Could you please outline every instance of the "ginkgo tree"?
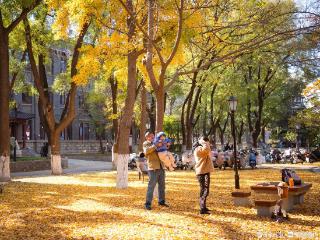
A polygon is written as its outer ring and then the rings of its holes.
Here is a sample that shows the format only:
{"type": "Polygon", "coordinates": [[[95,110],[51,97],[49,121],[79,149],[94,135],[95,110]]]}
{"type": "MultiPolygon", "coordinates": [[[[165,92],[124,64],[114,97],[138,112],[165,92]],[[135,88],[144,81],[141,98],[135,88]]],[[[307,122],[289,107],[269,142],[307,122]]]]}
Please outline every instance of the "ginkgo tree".
{"type": "MultiPolygon", "coordinates": [[[[97,1],[91,1],[97,5],[92,8],[92,14],[99,29],[96,33],[96,41],[94,45],[87,45],[82,48],[82,52],[85,57],[81,58],[78,65],[79,72],[74,79],[76,83],[82,84],[86,84],[90,78],[94,78],[98,76],[102,70],[104,74],[110,76],[109,80],[115,91],[116,89],[116,84],[120,84],[124,85],[125,92],[124,105],[119,111],[118,127],[116,136],[116,141],[113,148],[113,158],[117,166],[117,188],[126,188],[128,184],[128,170],[129,148],[129,135],[132,123],[137,84],[137,58],[144,52],[143,39],[137,36],[136,27],[134,23],[134,19],[130,17],[126,11],[123,11],[122,6],[118,1],[97,1]]],[[[134,1],[128,0],[124,5],[132,12],[139,12],[144,5],[134,5],[134,1]]],[[[117,92],[113,92],[113,100],[117,92]]],[[[143,21],[143,14],[139,21],[143,21]]],[[[79,2],[80,6],[84,4],[79,2]]]]}
{"type": "MultiPolygon", "coordinates": [[[[35,85],[39,95],[39,113],[42,123],[45,127],[51,150],[51,164],[52,174],[58,175],[62,173],[60,146],[60,134],[73,120],[76,114],[75,109],[75,101],[78,83],[76,81],[78,71],[77,66],[80,55],[80,50],[84,42],[84,38],[88,30],[91,23],[90,13],[92,4],[83,4],[81,13],[72,11],[77,5],[77,1],[66,1],[62,4],[56,1],[47,1],[47,5],[43,5],[42,7],[32,19],[24,19],[25,37],[30,63],[35,85]],[[53,43],[50,37],[54,34],[57,39],[61,38],[67,41],[74,42],[71,63],[68,69],[69,74],[64,77],[71,79],[66,89],[67,96],[65,105],[59,120],[56,119],[55,110],[48,91],[53,87],[48,85],[45,63],[50,48],[53,43]],[[73,24],[76,32],[75,37],[70,36],[67,31],[70,26],[69,24],[73,24]],[[53,23],[49,21],[51,14],[55,17],[53,23]]],[[[60,80],[57,77],[56,81],[60,80]]]]}
{"type": "Polygon", "coordinates": [[[27,17],[28,13],[40,4],[41,0],[35,0],[23,1],[16,0],[14,1],[1,1],[0,8],[0,110],[0,131],[2,135],[0,139],[0,180],[4,180],[6,181],[10,179],[10,170],[9,166],[10,160],[10,145],[9,140],[10,136],[9,123],[9,96],[11,89],[10,85],[9,72],[9,53],[10,35],[17,27],[21,21],[27,17]]]}

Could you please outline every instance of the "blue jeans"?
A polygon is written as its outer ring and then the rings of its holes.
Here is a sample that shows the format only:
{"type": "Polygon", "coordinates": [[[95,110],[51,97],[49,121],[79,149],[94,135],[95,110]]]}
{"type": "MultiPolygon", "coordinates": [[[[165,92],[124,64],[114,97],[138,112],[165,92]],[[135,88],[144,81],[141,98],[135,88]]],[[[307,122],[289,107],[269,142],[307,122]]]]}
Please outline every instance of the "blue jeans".
{"type": "Polygon", "coordinates": [[[157,183],[158,183],[158,203],[160,204],[164,204],[165,202],[165,171],[162,169],[158,169],[156,170],[150,170],[148,171],[149,179],[148,188],[147,190],[146,201],[145,205],[150,207],[152,202],[154,189],[157,183]]]}

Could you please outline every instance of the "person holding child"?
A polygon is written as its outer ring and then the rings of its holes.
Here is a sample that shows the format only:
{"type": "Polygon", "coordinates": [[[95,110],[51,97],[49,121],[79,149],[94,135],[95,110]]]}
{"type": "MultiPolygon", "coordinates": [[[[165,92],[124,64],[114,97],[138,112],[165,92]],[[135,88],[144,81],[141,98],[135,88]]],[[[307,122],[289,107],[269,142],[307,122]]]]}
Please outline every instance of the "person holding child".
{"type": "Polygon", "coordinates": [[[157,148],[161,147],[165,143],[159,142],[154,144],[154,134],[151,132],[147,132],[145,135],[146,140],[143,144],[143,148],[146,159],[147,157],[148,169],[149,181],[147,190],[145,206],[145,209],[151,210],[151,205],[153,197],[153,193],[156,185],[158,182],[158,203],[160,206],[169,207],[166,203],[165,198],[165,172],[163,164],[160,160],[158,155],[157,148]]]}

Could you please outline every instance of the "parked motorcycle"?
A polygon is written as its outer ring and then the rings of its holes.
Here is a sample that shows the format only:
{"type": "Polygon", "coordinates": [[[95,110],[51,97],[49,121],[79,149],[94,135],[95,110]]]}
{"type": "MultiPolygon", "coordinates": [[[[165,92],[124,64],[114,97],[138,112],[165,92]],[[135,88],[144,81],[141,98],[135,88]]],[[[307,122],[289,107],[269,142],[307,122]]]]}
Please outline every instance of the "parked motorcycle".
{"type": "Polygon", "coordinates": [[[248,159],[249,161],[249,165],[252,169],[256,168],[257,162],[256,160],[257,154],[254,150],[251,150],[249,153],[248,159]]]}
{"type": "Polygon", "coordinates": [[[311,163],[315,162],[320,161],[320,151],[319,146],[318,148],[310,152],[309,157],[309,162],[311,163]]]}

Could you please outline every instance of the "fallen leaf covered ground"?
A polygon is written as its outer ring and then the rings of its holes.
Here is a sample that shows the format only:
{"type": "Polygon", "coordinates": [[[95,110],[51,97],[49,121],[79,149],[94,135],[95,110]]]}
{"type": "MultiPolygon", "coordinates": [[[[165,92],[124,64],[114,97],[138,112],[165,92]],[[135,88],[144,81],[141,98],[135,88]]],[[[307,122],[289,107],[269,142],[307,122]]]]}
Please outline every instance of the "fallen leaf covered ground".
{"type": "MultiPolygon", "coordinates": [[[[159,207],[154,199],[152,211],[146,211],[143,206],[145,199],[147,180],[144,184],[138,179],[137,172],[129,172],[129,188],[120,190],[115,188],[115,172],[102,172],[57,176],[35,177],[15,179],[6,185],[4,194],[0,195],[0,239],[106,239],[258,239],[288,239],[320,239],[320,173],[313,173],[305,171],[297,171],[304,181],[313,183],[313,187],[306,195],[304,204],[295,208],[290,214],[290,222],[277,223],[268,218],[256,216],[256,210],[252,207],[234,207],[231,195],[234,184],[234,172],[230,169],[225,171],[217,170],[212,173],[211,190],[207,205],[213,211],[211,215],[203,216],[199,214],[198,201],[199,187],[193,171],[186,171],[166,172],[166,198],[170,208],[159,207]]],[[[261,169],[257,170],[240,170],[240,177],[241,189],[249,189],[250,185],[260,182],[280,180],[281,176],[279,170],[271,169],[261,169]]]]}

